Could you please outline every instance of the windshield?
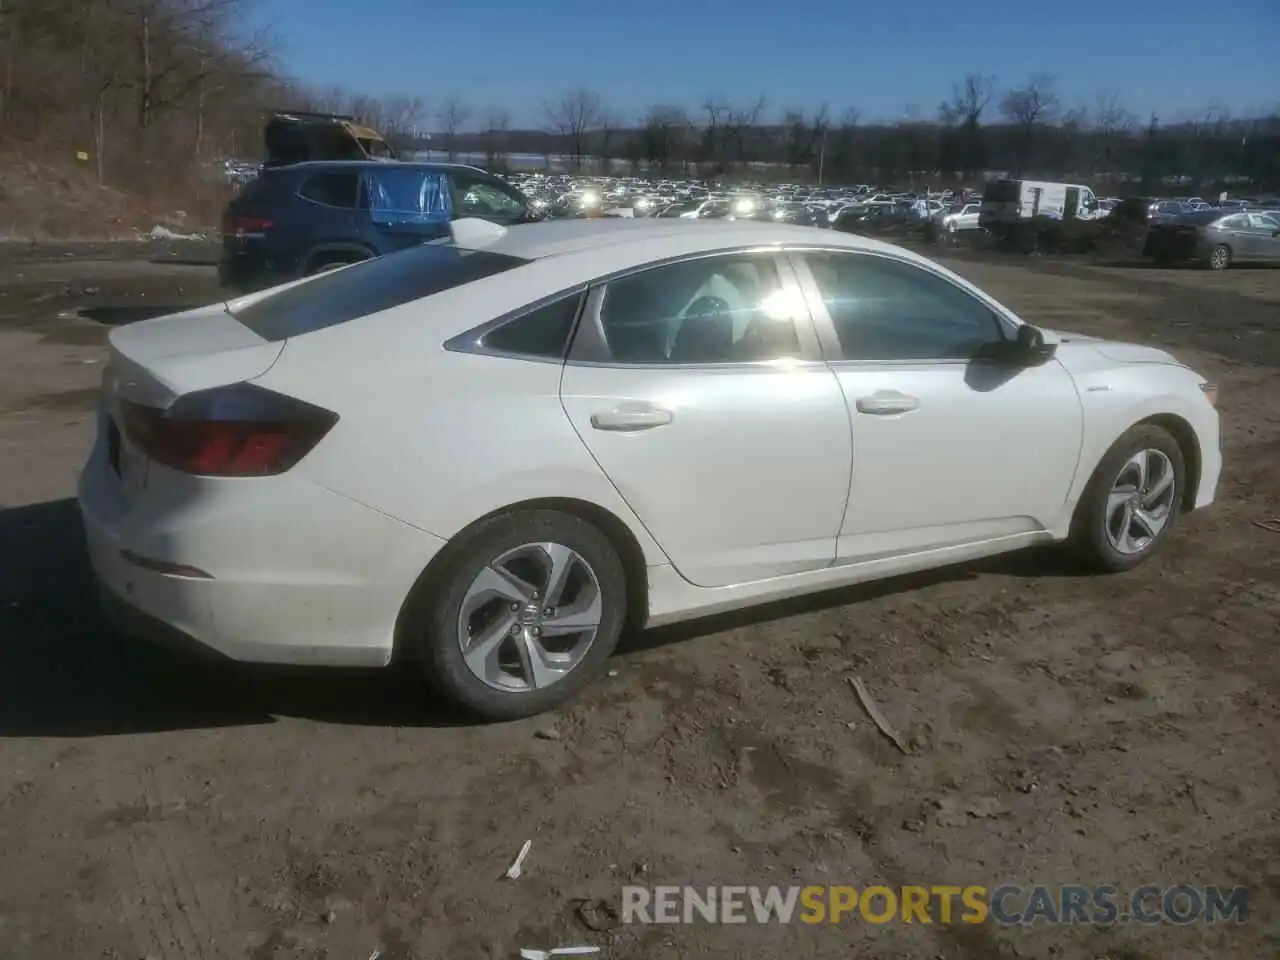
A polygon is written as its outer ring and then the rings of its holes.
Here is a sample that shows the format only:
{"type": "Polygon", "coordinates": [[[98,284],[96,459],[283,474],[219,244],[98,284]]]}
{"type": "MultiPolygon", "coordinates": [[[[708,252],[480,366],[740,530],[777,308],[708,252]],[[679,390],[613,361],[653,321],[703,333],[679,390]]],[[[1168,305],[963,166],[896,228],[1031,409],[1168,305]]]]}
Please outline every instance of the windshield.
{"type": "Polygon", "coordinates": [[[265,340],[275,342],[367,316],[524,265],[528,260],[490,252],[467,250],[447,244],[425,244],[347,267],[270,295],[233,312],[236,319],[265,340]]]}

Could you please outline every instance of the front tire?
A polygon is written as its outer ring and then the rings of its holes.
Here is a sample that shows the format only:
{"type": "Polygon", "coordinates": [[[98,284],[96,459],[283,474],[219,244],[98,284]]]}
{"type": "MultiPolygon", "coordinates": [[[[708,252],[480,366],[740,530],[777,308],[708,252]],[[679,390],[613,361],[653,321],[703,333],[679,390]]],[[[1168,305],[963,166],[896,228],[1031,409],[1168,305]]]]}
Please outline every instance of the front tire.
{"type": "Polygon", "coordinates": [[[520,510],[487,519],[446,548],[450,551],[437,583],[427,585],[409,636],[430,684],[439,693],[475,715],[488,720],[509,720],[539,714],[571,699],[597,675],[617,645],[627,614],[626,576],[619,554],[602,531],[580,517],[554,510],[520,510]]]}
{"type": "Polygon", "coordinates": [[[1134,427],[1120,437],[1098,464],[1076,508],[1069,544],[1090,567],[1106,572],[1122,572],[1136,567],[1157,550],[1176,525],[1185,489],[1185,461],[1175,438],[1161,427],[1146,424],[1134,427]]]}
{"type": "Polygon", "coordinates": [[[1232,255],[1230,248],[1223,244],[1219,244],[1211,250],[1207,261],[1208,268],[1215,271],[1219,271],[1227,269],[1231,263],[1232,255]]]}

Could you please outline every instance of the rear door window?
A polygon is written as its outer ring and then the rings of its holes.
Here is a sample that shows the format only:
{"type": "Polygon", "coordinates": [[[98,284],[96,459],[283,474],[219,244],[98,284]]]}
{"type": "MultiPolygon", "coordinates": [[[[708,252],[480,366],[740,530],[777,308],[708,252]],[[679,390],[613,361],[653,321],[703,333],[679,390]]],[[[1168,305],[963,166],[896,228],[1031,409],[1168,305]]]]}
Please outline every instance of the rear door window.
{"type": "Polygon", "coordinates": [[[530,261],[487,251],[467,250],[444,244],[425,244],[347,267],[268,296],[233,312],[237,320],[267,341],[280,341],[389,309],[516,268],[530,261]]]}
{"type": "Polygon", "coordinates": [[[299,195],[313,202],[327,206],[344,209],[356,209],[359,201],[359,176],[353,172],[331,171],[313,174],[304,181],[299,190],[299,195]]]}

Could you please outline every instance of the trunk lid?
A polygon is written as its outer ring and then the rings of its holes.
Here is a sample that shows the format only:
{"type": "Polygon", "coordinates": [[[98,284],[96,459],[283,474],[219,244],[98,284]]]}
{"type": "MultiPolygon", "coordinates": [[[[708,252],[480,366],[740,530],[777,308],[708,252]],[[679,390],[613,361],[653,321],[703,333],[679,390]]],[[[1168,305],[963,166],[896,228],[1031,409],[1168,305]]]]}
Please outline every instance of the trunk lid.
{"type": "Polygon", "coordinates": [[[272,366],[283,350],[284,342],[268,342],[234,318],[224,302],[114,329],[108,337],[110,356],[109,364],[115,379],[115,392],[137,402],[155,406],[166,406],[181,394],[259,377],[272,366]]]}

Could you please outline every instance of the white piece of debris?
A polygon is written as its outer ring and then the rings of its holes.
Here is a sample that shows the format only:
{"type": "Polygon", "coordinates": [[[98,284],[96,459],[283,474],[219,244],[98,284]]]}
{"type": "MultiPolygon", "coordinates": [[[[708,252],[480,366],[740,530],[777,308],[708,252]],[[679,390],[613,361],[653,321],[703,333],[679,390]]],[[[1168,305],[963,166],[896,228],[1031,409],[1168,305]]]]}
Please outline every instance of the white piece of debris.
{"type": "Polygon", "coordinates": [[[149,239],[156,240],[198,240],[203,238],[201,236],[193,234],[180,234],[160,225],[155,225],[148,235],[149,239]]]}
{"type": "Polygon", "coordinates": [[[521,960],[551,960],[551,958],[566,956],[581,956],[594,955],[600,953],[600,948],[595,946],[572,946],[556,948],[547,951],[527,948],[521,948],[520,953],[521,960]]]}
{"type": "Polygon", "coordinates": [[[505,876],[509,879],[516,880],[521,876],[523,864],[531,848],[531,840],[526,840],[522,846],[515,860],[507,870],[505,876]]]}
{"type": "Polygon", "coordinates": [[[855,676],[848,676],[848,681],[852,686],[864,709],[873,721],[881,733],[888,739],[903,753],[909,755],[913,752],[893,727],[873,699],[859,677],[855,676]]]}

